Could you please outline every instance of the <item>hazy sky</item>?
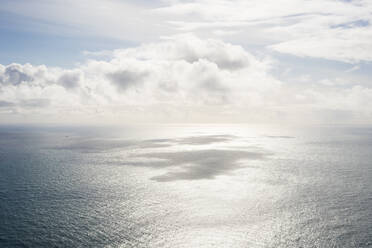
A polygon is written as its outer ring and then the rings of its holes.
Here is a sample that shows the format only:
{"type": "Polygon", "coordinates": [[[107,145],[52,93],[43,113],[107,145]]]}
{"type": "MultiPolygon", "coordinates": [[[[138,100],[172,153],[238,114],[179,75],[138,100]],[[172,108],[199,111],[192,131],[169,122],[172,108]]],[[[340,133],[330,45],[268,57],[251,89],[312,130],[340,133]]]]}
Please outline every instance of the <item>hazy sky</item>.
{"type": "Polygon", "coordinates": [[[118,123],[151,122],[217,122],[359,124],[372,123],[372,1],[368,0],[199,0],[167,0],[161,1],[139,0],[0,0],[0,123],[118,123]]]}

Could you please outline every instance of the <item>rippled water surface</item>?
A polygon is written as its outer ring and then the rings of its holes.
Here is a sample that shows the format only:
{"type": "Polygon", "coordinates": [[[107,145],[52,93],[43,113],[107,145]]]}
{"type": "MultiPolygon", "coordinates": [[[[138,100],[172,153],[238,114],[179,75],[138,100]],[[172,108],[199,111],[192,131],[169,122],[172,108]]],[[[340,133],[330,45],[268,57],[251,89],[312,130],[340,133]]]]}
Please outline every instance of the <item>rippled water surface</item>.
{"type": "Polygon", "coordinates": [[[372,128],[309,128],[305,129],[259,128],[240,125],[223,126],[211,125],[194,125],[148,126],[112,128],[36,127],[0,127],[0,247],[372,247],[372,128]]]}

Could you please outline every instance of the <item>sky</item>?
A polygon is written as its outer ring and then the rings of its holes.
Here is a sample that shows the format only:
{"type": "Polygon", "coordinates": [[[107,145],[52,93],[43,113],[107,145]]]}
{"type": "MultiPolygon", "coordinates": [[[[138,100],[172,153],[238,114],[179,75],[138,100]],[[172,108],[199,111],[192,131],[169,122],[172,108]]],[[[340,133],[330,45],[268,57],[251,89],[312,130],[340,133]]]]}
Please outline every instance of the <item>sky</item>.
{"type": "Polygon", "coordinates": [[[201,0],[197,1],[189,0],[88,0],[0,0],[0,123],[114,123],[118,124],[145,123],[236,123],[295,124],[372,124],[372,119],[372,26],[372,0],[201,0]]]}

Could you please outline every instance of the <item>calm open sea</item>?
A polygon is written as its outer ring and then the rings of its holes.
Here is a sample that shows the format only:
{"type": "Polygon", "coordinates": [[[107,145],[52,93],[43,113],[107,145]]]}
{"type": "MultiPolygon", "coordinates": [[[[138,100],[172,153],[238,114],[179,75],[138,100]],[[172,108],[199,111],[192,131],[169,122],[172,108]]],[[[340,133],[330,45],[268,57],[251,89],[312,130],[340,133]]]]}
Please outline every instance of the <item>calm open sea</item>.
{"type": "Polygon", "coordinates": [[[214,125],[179,125],[157,126],[147,125],[138,127],[107,128],[61,127],[38,127],[0,126],[0,247],[240,247],[372,247],[372,128],[264,128],[239,125],[222,126],[214,125]]]}

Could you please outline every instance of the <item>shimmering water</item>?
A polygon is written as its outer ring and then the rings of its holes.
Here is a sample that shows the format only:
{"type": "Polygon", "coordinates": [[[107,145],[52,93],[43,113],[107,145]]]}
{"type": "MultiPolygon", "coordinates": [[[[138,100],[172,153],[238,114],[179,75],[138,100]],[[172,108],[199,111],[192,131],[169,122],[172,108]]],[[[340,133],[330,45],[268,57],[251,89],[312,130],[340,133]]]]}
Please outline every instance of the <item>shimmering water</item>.
{"type": "Polygon", "coordinates": [[[372,128],[323,128],[291,129],[255,128],[241,125],[229,126],[147,126],[137,127],[109,128],[0,127],[0,247],[372,247],[372,128]]]}

